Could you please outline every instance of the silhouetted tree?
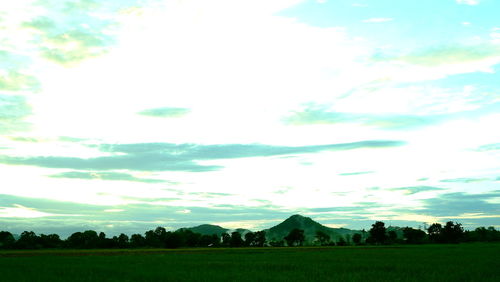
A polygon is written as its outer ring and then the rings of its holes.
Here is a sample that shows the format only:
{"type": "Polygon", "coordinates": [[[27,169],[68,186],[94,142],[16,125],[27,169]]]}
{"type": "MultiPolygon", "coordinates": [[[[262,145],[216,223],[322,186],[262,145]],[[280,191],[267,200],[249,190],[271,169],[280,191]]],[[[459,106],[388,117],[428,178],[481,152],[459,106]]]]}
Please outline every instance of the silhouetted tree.
{"type": "Polygon", "coordinates": [[[84,244],[83,248],[87,248],[88,249],[93,248],[97,248],[98,247],[99,239],[97,232],[93,230],[87,230],[83,232],[84,244]]]}
{"type": "Polygon", "coordinates": [[[372,226],[373,227],[369,230],[370,238],[370,242],[375,243],[382,244],[386,242],[387,238],[386,232],[385,223],[380,221],[376,221],[372,226]]]}
{"type": "Polygon", "coordinates": [[[255,246],[255,242],[256,234],[252,232],[247,232],[249,233],[246,233],[244,237],[245,239],[245,246],[255,246]]]}
{"type": "Polygon", "coordinates": [[[108,244],[106,238],[106,234],[104,232],[100,232],[98,236],[98,244],[97,242],[98,248],[106,248],[108,244]]]}
{"type": "Polygon", "coordinates": [[[428,232],[429,240],[433,242],[438,243],[442,242],[442,225],[438,223],[434,223],[430,225],[427,230],[428,232]]]}
{"type": "Polygon", "coordinates": [[[15,243],[15,247],[19,249],[38,249],[42,247],[39,243],[39,237],[32,231],[25,231],[21,233],[20,237],[15,243]]]}
{"type": "Polygon", "coordinates": [[[240,233],[235,231],[231,233],[230,244],[231,247],[240,247],[244,245],[244,242],[242,238],[240,233]]]}
{"type": "Polygon", "coordinates": [[[302,246],[305,240],[304,230],[295,228],[296,229],[291,230],[287,236],[285,237],[284,238],[287,243],[288,246],[302,246]]]}
{"type": "Polygon", "coordinates": [[[360,244],[362,239],[362,235],[358,233],[356,233],[352,235],[352,240],[354,244],[358,245],[360,244]]]}
{"type": "Polygon", "coordinates": [[[59,248],[61,247],[63,242],[62,241],[59,236],[60,235],[54,234],[48,234],[50,235],[41,234],[38,240],[42,248],[59,248]]]}
{"type": "Polygon", "coordinates": [[[0,249],[8,249],[13,248],[15,243],[15,239],[11,233],[6,231],[0,231],[0,249]]]}
{"type": "Polygon", "coordinates": [[[486,238],[486,241],[500,241],[500,231],[496,230],[493,226],[491,226],[487,228],[487,232],[488,231],[486,238]]]}
{"type": "Polygon", "coordinates": [[[118,247],[118,239],[115,235],[113,238],[106,238],[106,234],[104,232],[100,232],[97,239],[97,244],[98,248],[114,248],[118,247]]]}
{"type": "Polygon", "coordinates": [[[317,230],[315,236],[316,240],[320,243],[321,246],[329,245],[328,244],[330,241],[330,236],[326,233],[320,230],[317,230]]]}
{"type": "Polygon", "coordinates": [[[491,226],[487,228],[483,227],[479,227],[474,230],[475,231],[468,232],[464,232],[464,235],[467,235],[467,241],[474,241],[489,242],[500,241],[500,231],[496,230],[495,229],[495,228],[491,226]]]}
{"type": "Polygon", "coordinates": [[[448,221],[445,225],[441,232],[442,240],[447,243],[458,243],[462,239],[464,231],[461,224],[459,223],[453,223],[452,221],[448,221]]]}
{"type": "Polygon", "coordinates": [[[170,248],[172,249],[181,247],[186,245],[187,240],[184,233],[182,232],[166,232],[165,234],[165,238],[164,245],[166,248],[170,248]]]}
{"type": "Polygon", "coordinates": [[[182,240],[182,246],[193,247],[199,246],[198,245],[200,240],[201,234],[197,233],[194,232],[188,229],[181,229],[177,231],[174,233],[178,233],[180,236],[182,240]]]}
{"type": "Polygon", "coordinates": [[[134,248],[138,248],[146,246],[146,239],[140,234],[132,234],[130,240],[130,246],[134,248]]]}
{"type": "Polygon", "coordinates": [[[163,247],[164,247],[164,239],[166,238],[163,238],[163,242],[160,237],[161,235],[162,237],[163,233],[160,228],[159,231],[157,227],[157,230],[160,232],[155,232],[154,230],[150,230],[146,232],[145,233],[145,242],[148,247],[158,248],[163,247]]]}
{"type": "Polygon", "coordinates": [[[255,246],[262,247],[265,245],[266,241],[266,235],[265,231],[258,231],[253,234],[255,234],[255,238],[254,240],[255,246]]]}
{"type": "Polygon", "coordinates": [[[199,240],[198,246],[203,247],[208,247],[219,246],[220,244],[220,239],[218,235],[216,234],[212,234],[214,235],[202,235],[199,240]]]}
{"type": "Polygon", "coordinates": [[[129,238],[126,234],[122,233],[118,236],[118,248],[127,248],[129,245],[129,238]]]}
{"type": "Polygon", "coordinates": [[[83,232],[76,232],[72,234],[66,239],[67,248],[83,248],[84,244],[83,232]]]}
{"type": "Polygon", "coordinates": [[[167,234],[167,233],[166,229],[162,227],[157,227],[154,231],[154,232],[156,236],[159,240],[161,242],[165,242],[167,234]]]}
{"type": "Polygon", "coordinates": [[[418,229],[414,229],[410,227],[407,227],[403,228],[403,236],[405,240],[406,243],[411,244],[421,244],[425,238],[425,234],[426,235],[424,231],[418,229]]]}

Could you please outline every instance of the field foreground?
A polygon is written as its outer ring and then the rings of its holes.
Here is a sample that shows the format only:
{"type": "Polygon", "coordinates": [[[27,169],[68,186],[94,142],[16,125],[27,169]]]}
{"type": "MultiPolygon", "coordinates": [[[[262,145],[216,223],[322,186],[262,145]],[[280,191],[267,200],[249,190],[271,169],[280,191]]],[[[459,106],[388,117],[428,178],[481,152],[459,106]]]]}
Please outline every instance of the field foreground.
{"type": "Polygon", "coordinates": [[[457,245],[390,246],[384,247],[323,247],[277,248],[217,249],[193,249],[171,250],[148,249],[136,250],[78,250],[4,251],[0,252],[0,281],[7,281],[500,281],[500,244],[461,244],[457,245]]]}

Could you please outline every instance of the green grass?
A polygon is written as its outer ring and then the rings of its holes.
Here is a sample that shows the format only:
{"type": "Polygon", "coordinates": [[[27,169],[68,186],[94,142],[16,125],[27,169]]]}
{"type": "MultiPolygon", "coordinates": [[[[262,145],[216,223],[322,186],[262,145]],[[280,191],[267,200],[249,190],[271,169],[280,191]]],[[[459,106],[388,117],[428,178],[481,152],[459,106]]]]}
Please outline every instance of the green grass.
{"type": "Polygon", "coordinates": [[[0,281],[500,281],[500,244],[461,244],[459,245],[437,245],[369,247],[280,248],[220,249],[148,250],[76,250],[27,251],[0,251],[0,281]]]}

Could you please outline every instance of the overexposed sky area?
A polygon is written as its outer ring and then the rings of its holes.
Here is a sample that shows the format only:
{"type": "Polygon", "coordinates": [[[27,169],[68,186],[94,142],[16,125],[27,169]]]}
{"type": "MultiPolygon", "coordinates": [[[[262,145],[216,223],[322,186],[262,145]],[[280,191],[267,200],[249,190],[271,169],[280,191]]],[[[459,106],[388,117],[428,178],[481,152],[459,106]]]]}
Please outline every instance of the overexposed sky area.
{"type": "Polygon", "coordinates": [[[143,232],[161,225],[169,229],[208,223],[259,230],[275,224],[298,212],[331,227],[367,228],[377,219],[392,225],[417,227],[426,223],[456,220],[468,228],[500,225],[500,21],[497,15],[500,3],[492,0],[363,0],[251,0],[19,0],[0,3],[0,229],[18,233],[27,230],[65,235],[91,228],[111,234],[143,232]]]}

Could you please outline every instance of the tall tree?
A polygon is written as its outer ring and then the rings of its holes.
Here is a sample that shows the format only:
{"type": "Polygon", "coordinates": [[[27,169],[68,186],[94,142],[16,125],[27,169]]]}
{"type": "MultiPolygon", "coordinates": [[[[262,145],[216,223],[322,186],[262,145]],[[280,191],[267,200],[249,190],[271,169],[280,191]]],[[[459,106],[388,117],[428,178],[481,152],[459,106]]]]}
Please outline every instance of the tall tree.
{"type": "Polygon", "coordinates": [[[32,231],[23,231],[18,239],[15,244],[16,248],[23,249],[37,249],[41,248],[41,244],[39,244],[39,237],[32,231]]]}
{"type": "Polygon", "coordinates": [[[160,237],[163,233],[164,232],[155,232],[154,230],[150,230],[146,232],[145,233],[145,243],[147,246],[157,248],[164,247],[164,241],[162,241],[161,242],[160,237]]]}
{"type": "Polygon", "coordinates": [[[264,231],[258,231],[256,232],[255,233],[255,237],[254,242],[255,240],[255,246],[262,247],[265,245],[266,241],[266,232],[264,231]]]}
{"type": "Polygon", "coordinates": [[[462,239],[464,232],[464,231],[461,224],[459,223],[453,223],[452,221],[448,221],[442,230],[442,233],[443,241],[447,243],[458,243],[462,239]]]}
{"type": "Polygon", "coordinates": [[[130,240],[130,246],[136,248],[143,247],[146,245],[146,241],[144,237],[140,234],[132,234],[130,240]]]}
{"type": "Polygon", "coordinates": [[[231,247],[242,247],[244,244],[244,242],[242,238],[240,233],[235,231],[231,233],[230,244],[231,247]]]}
{"type": "Polygon", "coordinates": [[[58,248],[62,246],[62,241],[59,236],[60,235],[54,234],[48,234],[50,235],[41,234],[39,238],[39,242],[42,248],[58,248]]]}
{"type": "Polygon", "coordinates": [[[99,238],[97,232],[93,230],[85,230],[82,235],[84,240],[84,244],[83,248],[97,248],[99,243],[99,238]]]}
{"type": "Polygon", "coordinates": [[[371,236],[371,241],[375,243],[382,244],[386,242],[387,238],[386,232],[385,223],[380,221],[376,221],[372,226],[373,227],[369,230],[370,238],[371,236]]]}
{"type": "Polygon", "coordinates": [[[430,225],[427,230],[428,232],[430,242],[431,241],[437,243],[442,242],[442,225],[438,223],[434,223],[430,225]]]}
{"type": "Polygon", "coordinates": [[[0,249],[9,249],[14,247],[15,239],[11,233],[6,231],[0,231],[0,249]]]}
{"type": "Polygon", "coordinates": [[[244,235],[245,240],[245,246],[255,246],[256,244],[255,240],[256,238],[256,234],[252,232],[249,232],[244,235]]]}
{"type": "Polygon", "coordinates": [[[122,233],[118,236],[118,247],[121,248],[125,248],[129,247],[129,238],[126,234],[122,233]]]}

